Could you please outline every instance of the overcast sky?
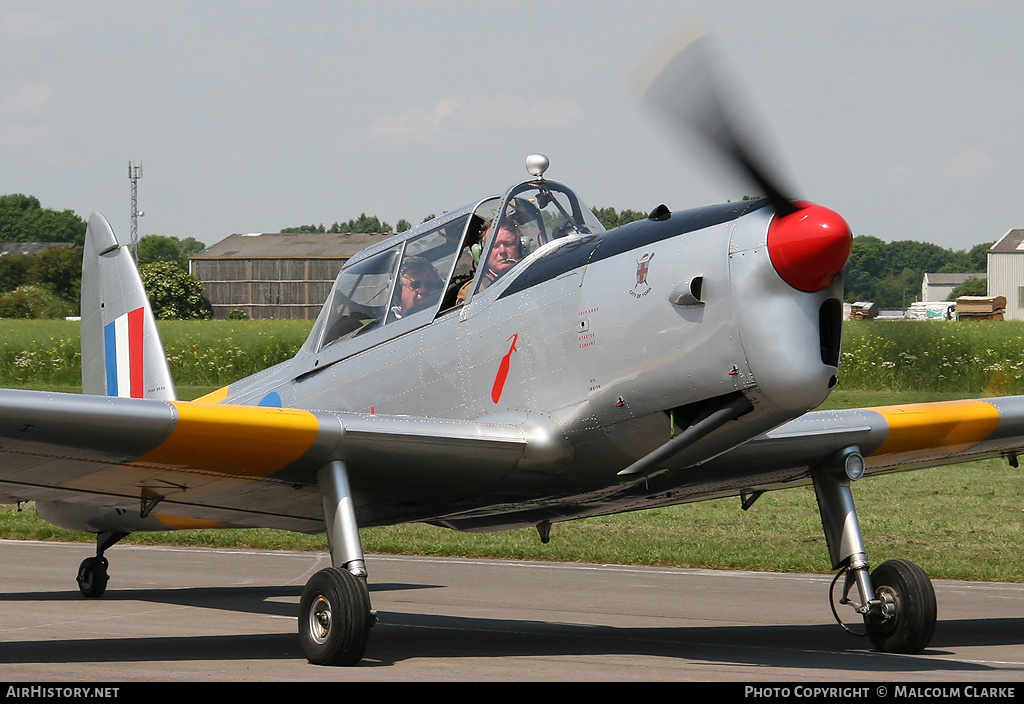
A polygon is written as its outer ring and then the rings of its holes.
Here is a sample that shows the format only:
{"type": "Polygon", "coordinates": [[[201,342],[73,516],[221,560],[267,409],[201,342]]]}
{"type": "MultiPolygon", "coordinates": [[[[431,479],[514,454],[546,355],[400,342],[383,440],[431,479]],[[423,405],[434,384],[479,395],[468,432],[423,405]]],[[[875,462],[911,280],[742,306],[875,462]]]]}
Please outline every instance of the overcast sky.
{"type": "Polygon", "coordinates": [[[130,227],[129,161],[142,162],[140,234],[164,234],[215,242],[232,233],[274,231],[293,225],[341,222],[365,212],[394,224],[463,206],[527,178],[523,160],[529,152],[543,152],[552,160],[548,177],[573,187],[590,206],[648,210],[663,202],[674,210],[737,199],[752,191],[696,148],[673,140],[626,95],[625,78],[649,46],[672,25],[696,12],[740,81],[794,194],[840,211],[858,235],[927,241],[958,250],[997,239],[1011,228],[1024,227],[1024,186],[1018,177],[1024,154],[1020,117],[1024,114],[1024,2],[799,1],[523,0],[512,2],[436,0],[367,2],[218,0],[0,0],[0,193],[34,194],[47,209],[71,209],[84,218],[97,209],[126,237],[130,227]]]}

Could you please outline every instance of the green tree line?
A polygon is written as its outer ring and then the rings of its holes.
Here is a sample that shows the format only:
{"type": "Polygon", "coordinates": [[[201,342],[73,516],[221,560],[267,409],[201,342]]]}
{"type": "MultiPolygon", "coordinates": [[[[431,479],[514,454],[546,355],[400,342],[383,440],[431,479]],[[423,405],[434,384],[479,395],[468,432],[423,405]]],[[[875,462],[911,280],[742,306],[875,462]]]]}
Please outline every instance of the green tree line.
{"type": "MultiPolygon", "coordinates": [[[[37,198],[20,194],[0,196],[0,242],[35,242],[60,244],[37,253],[0,255],[0,318],[60,318],[80,314],[80,299],[83,247],[87,223],[71,210],[56,211],[42,207],[37,198]]],[[[202,284],[188,273],[188,257],[205,249],[204,243],[190,237],[183,239],[158,235],[141,237],[138,244],[139,270],[156,317],[163,319],[210,318],[210,306],[203,296],[202,284]]]]}
{"type": "Polygon", "coordinates": [[[380,220],[377,216],[367,216],[365,212],[358,217],[344,222],[335,222],[328,229],[323,225],[305,225],[285,228],[280,231],[286,233],[305,233],[309,234],[326,233],[350,233],[369,234],[380,233],[403,232],[411,228],[411,224],[406,219],[400,219],[394,229],[385,221],[380,220]]]}
{"type": "MultiPolygon", "coordinates": [[[[405,219],[400,219],[393,230],[390,224],[380,219],[376,216],[368,216],[364,211],[359,217],[342,222],[335,222],[330,227],[326,227],[322,224],[316,225],[303,225],[284,228],[280,232],[313,234],[322,233],[387,233],[394,232],[399,233],[411,229],[412,225],[405,219]]],[[[647,213],[629,209],[618,211],[613,207],[592,208],[592,211],[607,230],[647,217],[647,213]]],[[[425,217],[422,222],[427,222],[437,216],[432,214],[425,217]]]]}
{"type": "Polygon", "coordinates": [[[0,241],[9,242],[57,242],[83,245],[86,227],[85,221],[70,210],[59,211],[43,208],[36,197],[19,194],[0,195],[0,241]]]}
{"type": "Polygon", "coordinates": [[[876,237],[863,235],[854,237],[850,258],[844,271],[846,302],[871,301],[881,307],[906,307],[920,298],[924,273],[981,273],[987,271],[987,252],[994,242],[977,244],[968,250],[952,250],[928,243],[906,240],[887,243],[876,237]]]}

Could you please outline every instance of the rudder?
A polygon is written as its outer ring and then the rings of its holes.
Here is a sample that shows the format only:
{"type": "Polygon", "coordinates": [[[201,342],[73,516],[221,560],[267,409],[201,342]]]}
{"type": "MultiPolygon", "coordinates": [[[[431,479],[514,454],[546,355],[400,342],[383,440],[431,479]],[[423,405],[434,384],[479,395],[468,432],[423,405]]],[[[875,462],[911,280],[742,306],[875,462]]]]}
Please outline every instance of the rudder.
{"type": "Polygon", "coordinates": [[[173,381],[164,349],[147,296],[129,247],[119,243],[109,223],[101,213],[93,213],[89,219],[84,246],[81,297],[81,336],[83,393],[101,395],[170,400],[176,399],[173,381]]]}

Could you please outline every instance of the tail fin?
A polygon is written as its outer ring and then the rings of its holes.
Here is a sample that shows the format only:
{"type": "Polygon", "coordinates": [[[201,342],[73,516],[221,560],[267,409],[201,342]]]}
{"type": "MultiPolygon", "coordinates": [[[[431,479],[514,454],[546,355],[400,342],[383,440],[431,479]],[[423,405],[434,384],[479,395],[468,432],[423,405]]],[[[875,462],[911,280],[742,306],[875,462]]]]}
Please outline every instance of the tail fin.
{"type": "Polygon", "coordinates": [[[152,311],[129,247],[119,243],[110,225],[103,215],[94,212],[90,217],[85,239],[81,294],[81,336],[83,393],[87,394],[171,400],[176,398],[173,381],[152,311]]]}

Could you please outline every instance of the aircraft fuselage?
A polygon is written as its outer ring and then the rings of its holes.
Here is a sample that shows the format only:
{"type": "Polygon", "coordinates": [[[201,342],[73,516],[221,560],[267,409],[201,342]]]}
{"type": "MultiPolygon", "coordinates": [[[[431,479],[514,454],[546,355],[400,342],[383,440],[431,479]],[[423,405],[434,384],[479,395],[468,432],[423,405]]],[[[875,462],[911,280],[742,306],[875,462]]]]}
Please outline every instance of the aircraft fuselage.
{"type": "MultiPolygon", "coordinates": [[[[798,291],[778,277],[765,244],[774,210],[759,200],[677,213],[659,220],[645,220],[602,233],[568,236],[534,252],[503,278],[462,305],[416,321],[401,320],[319,350],[308,344],[293,361],[230,387],[225,402],[257,405],[270,403],[303,409],[516,423],[556,437],[566,449],[557,462],[519,465],[495,482],[494,476],[470,486],[452,511],[456,515],[505,502],[507,511],[538,502],[573,503],[570,497],[638,481],[616,473],[664,445],[709,403],[741,393],[750,401],[751,410],[699,440],[656,468],[662,470],[696,465],[820,405],[835,382],[837,372],[841,284],[811,294],[798,291]]],[[[445,514],[442,506],[410,506],[409,516],[445,514]]],[[[365,515],[361,525],[394,521],[395,515],[365,515]]]]}

